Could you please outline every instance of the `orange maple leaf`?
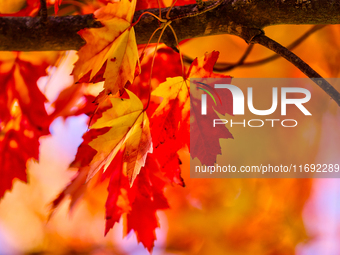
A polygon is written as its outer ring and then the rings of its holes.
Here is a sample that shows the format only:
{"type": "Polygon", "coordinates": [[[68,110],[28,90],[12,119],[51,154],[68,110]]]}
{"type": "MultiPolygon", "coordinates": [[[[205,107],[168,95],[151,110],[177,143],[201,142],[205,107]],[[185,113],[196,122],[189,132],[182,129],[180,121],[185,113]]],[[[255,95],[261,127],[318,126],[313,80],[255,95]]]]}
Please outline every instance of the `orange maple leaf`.
{"type": "Polygon", "coordinates": [[[132,83],[135,75],[136,67],[140,68],[139,64],[138,53],[134,29],[131,25],[136,5],[136,0],[123,0],[116,3],[108,3],[108,5],[98,10],[94,13],[95,18],[103,24],[103,28],[87,29],[81,30],[79,33],[88,43],[78,51],[79,58],[75,65],[73,72],[76,81],[88,82],[92,82],[97,75],[101,75],[102,67],[106,65],[103,73],[105,94],[115,94],[120,90],[122,90],[127,82],[132,83]],[[86,75],[86,79],[81,79],[86,75]]]}
{"type": "Polygon", "coordinates": [[[148,118],[146,113],[143,108],[143,104],[138,97],[128,90],[126,91],[130,99],[116,98],[110,98],[113,107],[104,112],[101,118],[98,119],[91,127],[91,129],[99,129],[107,127],[111,127],[109,131],[93,140],[88,144],[97,151],[97,152],[90,164],[90,169],[88,179],[92,178],[103,166],[105,171],[120,149],[125,148],[124,157],[124,162],[127,162],[124,172],[128,176],[131,187],[134,180],[140,171],[141,167],[144,166],[147,154],[152,152],[152,144],[148,118]]]}

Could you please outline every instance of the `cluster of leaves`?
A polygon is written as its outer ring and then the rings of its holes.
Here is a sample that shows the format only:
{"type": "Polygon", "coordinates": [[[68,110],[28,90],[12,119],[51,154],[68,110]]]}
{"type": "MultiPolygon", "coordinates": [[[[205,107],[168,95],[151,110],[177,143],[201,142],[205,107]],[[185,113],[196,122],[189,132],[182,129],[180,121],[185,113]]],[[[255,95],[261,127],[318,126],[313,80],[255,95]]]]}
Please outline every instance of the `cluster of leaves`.
{"type": "MultiPolygon", "coordinates": [[[[198,157],[204,164],[213,164],[220,149],[218,136],[205,136],[197,131],[190,133],[190,129],[199,130],[198,126],[203,128],[207,120],[196,114],[190,120],[190,109],[195,113],[200,113],[197,101],[190,102],[190,78],[202,78],[200,84],[205,84],[205,78],[231,78],[227,76],[213,74],[213,67],[218,58],[219,52],[212,52],[199,59],[195,59],[189,68],[183,72],[179,54],[170,49],[164,48],[159,49],[154,60],[149,48],[139,56],[132,20],[136,8],[152,7],[153,2],[130,0],[123,0],[115,3],[108,3],[94,13],[96,19],[102,23],[104,27],[93,29],[86,29],[78,32],[88,43],[78,52],[79,58],[75,65],[73,72],[76,83],[62,92],[54,103],[54,112],[48,115],[44,105],[46,99],[37,86],[38,79],[46,74],[46,69],[53,61],[43,61],[37,66],[22,59],[20,54],[13,53],[10,58],[1,63],[1,76],[0,107],[5,110],[0,112],[0,144],[1,148],[0,167],[0,198],[10,189],[14,178],[26,181],[26,164],[29,159],[38,159],[39,138],[44,135],[48,135],[51,122],[59,116],[66,117],[84,113],[90,116],[89,129],[83,136],[83,141],[71,166],[79,170],[69,185],[64,189],[53,203],[53,211],[66,196],[71,196],[71,208],[83,194],[89,181],[95,176],[99,182],[108,180],[108,196],[106,204],[106,234],[125,213],[127,232],[134,230],[139,241],[151,252],[155,238],[155,228],[159,226],[156,211],[170,207],[163,192],[166,185],[185,185],[181,175],[179,151],[190,147],[190,135],[194,136],[197,142],[208,144],[213,150],[208,153],[196,149],[200,147],[197,143],[191,151],[193,157],[198,157]],[[103,81],[104,89],[96,98],[83,93],[82,87],[103,81]],[[82,97],[84,102],[74,110],[75,103],[82,97]],[[151,68],[156,75],[151,78],[151,68]],[[164,69],[171,62],[171,67],[164,69]]],[[[218,107],[214,109],[223,113],[232,113],[231,103],[222,109],[218,107]]],[[[221,126],[224,138],[233,138],[228,130],[221,126]]],[[[209,108],[209,117],[213,118],[216,114],[213,108],[209,108]]],[[[231,102],[231,94],[225,94],[223,100],[231,102]]],[[[57,7],[61,1],[55,1],[57,7]]]]}

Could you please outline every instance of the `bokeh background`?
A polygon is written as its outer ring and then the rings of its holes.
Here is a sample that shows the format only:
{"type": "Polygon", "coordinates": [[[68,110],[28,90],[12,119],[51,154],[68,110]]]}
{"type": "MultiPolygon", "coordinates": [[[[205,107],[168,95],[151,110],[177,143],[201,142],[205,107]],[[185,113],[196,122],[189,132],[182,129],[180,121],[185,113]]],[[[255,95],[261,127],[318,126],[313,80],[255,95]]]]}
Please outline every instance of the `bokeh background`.
{"type": "MultiPolygon", "coordinates": [[[[182,175],[186,184],[185,188],[175,186],[167,188],[166,193],[171,209],[158,213],[160,224],[153,254],[288,254],[311,255],[317,254],[330,255],[340,254],[339,238],[340,234],[340,179],[191,179],[189,171],[189,153],[184,149],[181,153],[182,165],[182,175]]],[[[107,194],[106,185],[97,185],[69,212],[69,200],[65,201],[50,219],[50,203],[71,179],[75,172],[68,170],[68,166],[73,160],[79,145],[82,141],[81,137],[87,128],[87,117],[82,115],[65,119],[59,118],[54,121],[50,129],[52,135],[41,139],[39,163],[31,161],[27,164],[29,185],[15,180],[12,192],[7,192],[0,204],[0,254],[148,254],[141,244],[137,244],[135,235],[131,234],[123,238],[123,223],[118,224],[104,238],[104,206],[107,194]]],[[[322,90],[315,86],[311,92],[319,97],[310,110],[321,116],[319,120],[312,123],[300,123],[310,130],[313,125],[313,133],[294,135],[295,143],[305,144],[307,138],[314,137],[308,148],[296,146],[290,153],[301,155],[301,162],[314,162],[326,160],[339,164],[340,138],[340,111],[336,104],[327,97],[322,90]]],[[[310,35],[302,44],[293,51],[324,77],[338,78],[340,74],[340,26],[329,25],[310,35]]],[[[182,44],[181,49],[186,56],[193,58],[202,56],[207,52],[215,50],[220,52],[219,62],[237,62],[247,48],[247,44],[236,36],[220,36],[193,39],[182,44]]],[[[50,76],[39,79],[39,87],[51,102],[56,98],[62,89],[72,84],[73,80],[70,74],[77,57],[75,52],[67,52],[60,58],[58,68],[49,68],[50,76]]],[[[268,63],[251,67],[240,66],[227,72],[231,76],[241,78],[269,77],[273,78],[288,77],[292,78],[305,77],[302,73],[286,60],[280,58],[268,63]]],[[[284,45],[288,45],[312,27],[288,25],[265,28],[266,34],[284,45]]],[[[232,154],[238,143],[237,137],[233,140],[221,141],[229,150],[224,151],[223,157],[242,157],[248,160],[254,157],[270,155],[270,148],[266,151],[256,151],[250,148],[241,155],[232,154]]],[[[256,44],[246,61],[255,61],[272,55],[274,53],[256,44]]],[[[14,13],[21,5],[14,2],[0,1],[0,9],[11,8],[14,13]]],[[[276,139],[289,142],[292,137],[283,137],[277,132],[276,139]]],[[[260,139],[265,143],[269,141],[273,137],[264,135],[260,139]]],[[[65,13],[72,11],[68,5],[64,9],[65,13]]],[[[282,154],[286,153],[286,148],[282,142],[282,154]]],[[[247,133],[248,139],[253,139],[251,133],[247,133]]]]}

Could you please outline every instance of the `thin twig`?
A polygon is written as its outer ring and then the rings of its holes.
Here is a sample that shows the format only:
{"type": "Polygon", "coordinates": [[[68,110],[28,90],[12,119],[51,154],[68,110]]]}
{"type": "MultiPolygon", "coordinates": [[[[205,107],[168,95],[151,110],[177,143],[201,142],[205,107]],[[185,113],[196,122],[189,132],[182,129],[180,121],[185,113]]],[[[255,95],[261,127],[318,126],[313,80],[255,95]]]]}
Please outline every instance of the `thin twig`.
{"type": "MultiPolygon", "coordinates": [[[[250,52],[247,52],[253,48],[248,49],[251,46],[248,46],[245,52],[237,63],[225,63],[227,62],[216,63],[213,70],[216,72],[226,72],[231,70],[237,67],[252,67],[268,63],[277,59],[281,57],[281,56],[277,54],[258,60],[246,62],[244,62],[245,60],[248,56],[250,52]]],[[[317,31],[323,28],[328,25],[315,25],[298,38],[288,46],[286,48],[290,50],[292,50],[302,43],[303,42],[311,35],[317,31]]],[[[189,64],[191,64],[193,60],[193,59],[189,57],[184,55],[183,57],[185,62],[189,64]]]]}
{"type": "MultiPolygon", "coordinates": [[[[213,69],[213,70],[219,72],[224,72],[229,71],[239,66],[245,65],[244,64],[244,62],[247,57],[248,57],[252,50],[254,46],[254,44],[249,44],[247,48],[243,55],[241,57],[238,62],[234,63],[231,63],[224,67],[220,68],[215,68],[215,65],[213,69]]],[[[191,64],[193,61],[193,59],[187,56],[183,55],[183,59],[185,63],[191,64]]],[[[223,63],[223,65],[226,65],[226,63],[223,63]]]]}
{"type": "Polygon", "coordinates": [[[273,51],[286,59],[294,65],[305,74],[310,78],[322,89],[340,106],[340,93],[319,74],[300,58],[292,52],[285,47],[263,34],[255,36],[250,43],[257,43],[273,51]]]}
{"type": "Polygon", "coordinates": [[[47,18],[48,14],[47,13],[47,9],[46,0],[40,0],[40,14],[42,18],[43,22],[47,22],[47,18]]]}
{"type": "Polygon", "coordinates": [[[169,21],[167,22],[162,24],[162,26],[160,28],[162,29],[160,34],[156,45],[155,48],[151,64],[150,72],[149,85],[149,96],[148,101],[146,107],[142,110],[145,111],[146,111],[149,106],[151,98],[151,89],[152,75],[154,63],[155,58],[158,47],[163,34],[165,30],[171,23],[171,21],[169,21]]]}
{"type": "MultiPolygon", "coordinates": [[[[323,28],[328,25],[315,25],[307,31],[301,36],[293,42],[288,46],[287,45],[287,49],[292,50],[302,43],[303,42],[311,35],[317,31],[323,28]]],[[[279,56],[281,55],[274,54],[272,56],[258,60],[253,61],[245,62],[242,63],[242,67],[251,67],[261,65],[275,60],[281,57],[279,56]]],[[[229,71],[232,69],[241,65],[238,64],[239,62],[235,63],[217,63],[214,67],[214,71],[221,72],[229,71]]]]}
{"type": "MultiPolygon", "coordinates": [[[[228,71],[229,71],[239,66],[245,65],[244,64],[244,62],[251,52],[254,46],[254,44],[250,44],[250,46],[249,44],[246,50],[237,63],[230,65],[227,67],[223,68],[223,71],[223,72],[228,71]]],[[[217,70],[220,71],[222,72],[221,70],[217,70]]]]}

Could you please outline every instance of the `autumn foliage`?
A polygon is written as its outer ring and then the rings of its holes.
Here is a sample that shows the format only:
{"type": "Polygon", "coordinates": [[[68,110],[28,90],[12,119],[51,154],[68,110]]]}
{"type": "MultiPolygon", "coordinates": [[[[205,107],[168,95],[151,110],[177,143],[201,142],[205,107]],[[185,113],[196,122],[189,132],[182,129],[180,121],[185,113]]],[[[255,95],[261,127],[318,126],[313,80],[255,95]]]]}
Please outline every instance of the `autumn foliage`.
{"type": "MultiPolygon", "coordinates": [[[[247,254],[255,250],[255,254],[292,254],[295,245],[306,238],[301,212],[310,192],[311,180],[304,180],[300,183],[294,180],[274,181],[260,180],[229,180],[214,186],[214,182],[200,180],[180,194],[174,187],[185,187],[190,174],[182,172],[182,163],[188,165],[189,157],[196,158],[203,164],[213,165],[217,155],[221,154],[220,138],[233,139],[233,134],[224,126],[217,126],[218,132],[207,136],[197,131],[199,125],[203,130],[219,114],[232,116],[232,100],[230,91],[217,96],[209,83],[209,78],[232,79],[229,75],[214,73],[213,68],[219,57],[219,51],[211,51],[194,59],[190,65],[184,66],[180,55],[181,43],[175,50],[160,44],[146,45],[137,45],[134,28],[133,18],[136,10],[163,7],[170,1],[143,1],[131,0],[111,1],[102,0],[98,1],[78,1],[79,7],[72,7],[75,14],[94,12],[95,18],[102,23],[103,27],[80,30],[79,35],[87,42],[80,50],[72,72],[73,84],[63,89],[53,101],[49,102],[39,81],[49,75],[63,57],[65,53],[35,53],[13,52],[0,53],[0,200],[12,190],[14,183],[19,180],[30,183],[27,177],[27,162],[39,159],[40,139],[50,135],[51,124],[58,118],[66,119],[73,116],[86,115],[88,128],[69,168],[75,171],[74,175],[49,205],[49,217],[53,217],[63,201],[70,199],[70,209],[74,208],[90,189],[97,185],[106,185],[105,220],[105,236],[119,221],[124,221],[124,235],[133,232],[148,251],[152,252],[156,238],[155,228],[160,227],[157,212],[171,208],[180,212],[181,220],[172,227],[189,238],[181,241],[173,235],[169,237],[169,243],[185,250],[193,250],[197,247],[203,247],[205,230],[216,243],[222,243],[231,250],[242,251],[234,254],[247,254]],[[216,102],[209,102],[207,117],[196,113],[201,110],[196,97],[190,97],[190,91],[205,88],[216,96],[216,102]],[[208,208],[213,215],[205,226],[196,223],[208,220],[201,215],[191,220],[189,212],[196,212],[199,208],[208,208]],[[299,233],[281,241],[280,233],[291,231],[290,225],[295,225],[299,233]],[[296,216],[292,222],[285,222],[285,212],[296,216]],[[213,208],[222,208],[229,212],[223,215],[213,208]],[[239,214],[232,212],[233,206],[241,208],[239,214]],[[172,191],[176,199],[170,203],[169,195],[172,191]],[[217,232],[216,225],[223,225],[223,231],[217,232]],[[198,149],[203,146],[210,147],[210,151],[198,149]],[[260,239],[265,241],[263,247],[258,244],[260,239]],[[265,194],[269,196],[268,202],[263,198],[265,194]],[[283,193],[278,189],[289,190],[283,193]],[[228,185],[228,192],[223,192],[228,185]]],[[[40,8],[40,0],[27,0],[24,7],[1,16],[37,16],[40,8]]],[[[58,10],[63,0],[47,1],[48,10],[55,15],[67,14],[66,8],[58,10]]],[[[197,1],[178,0],[175,5],[191,4],[197,1]]],[[[160,30],[169,25],[160,20],[160,30]]],[[[277,139],[293,139],[301,135],[292,133],[292,137],[277,139]]],[[[169,221],[176,217],[170,211],[169,221]]],[[[224,250],[216,250],[223,254],[224,250]]]]}
{"type": "MultiPolygon", "coordinates": [[[[162,47],[154,57],[148,51],[139,56],[134,30],[132,21],[136,6],[136,0],[131,1],[125,0],[115,3],[110,3],[94,12],[95,17],[104,25],[99,29],[83,29],[78,33],[88,42],[79,50],[79,58],[73,70],[75,85],[64,90],[53,104],[55,109],[51,114],[47,114],[44,104],[47,100],[37,86],[38,79],[47,74],[46,69],[51,62],[44,61],[37,66],[22,59],[20,53],[13,54],[2,63],[1,88],[1,126],[2,130],[1,145],[0,197],[12,188],[13,179],[19,179],[26,182],[26,162],[30,159],[38,160],[39,137],[49,134],[49,126],[54,119],[60,116],[66,117],[86,113],[89,117],[89,129],[84,135],[76,157],[71,166],[78,169],[76,176],[54,201],[53,211],[66,196],[72,197],[71,207],[81,197],[88,182],[95,176],[98,182],[108,179],[108,196],[106,204],[106,227],[105,234],[126,214],[127,232],[134,231],[139,241],[151,252],[155,239],[155,228],[159,226],[156,211],[169,208],[164,192],[165,185],[174,184],[184,186],[184,181],[181,176],[179,150],[190,147],[190,78],[229,77],[222,75],[215,75],[212,70],[218,58],[218,52],[212,52],[194,61],[188,70],[184,71],[179,54],[162,47]],[[95,98],[82,93],[81,87],[103,82],[103,91],[95,98]],[[172,70],[163,71],[162,66],[166,58],[172,58],[172,70]],[[81,97],[85,103],[81,105],[71,105],[81,97]],[[75,106],[78,110],[69,110],[75,106]],[[151,77],[151,69],[155,75],[151,77]]],[[[205,163],[215,162],[213,154],[220,153],[218,136],[212,141],[218,148],[210,156],[194,154],[205,163]]],[[[60,1],[55,1],[56,7],[60,1]]],[[[233,137],[229,135],[224,138],[233,137]]]]}

